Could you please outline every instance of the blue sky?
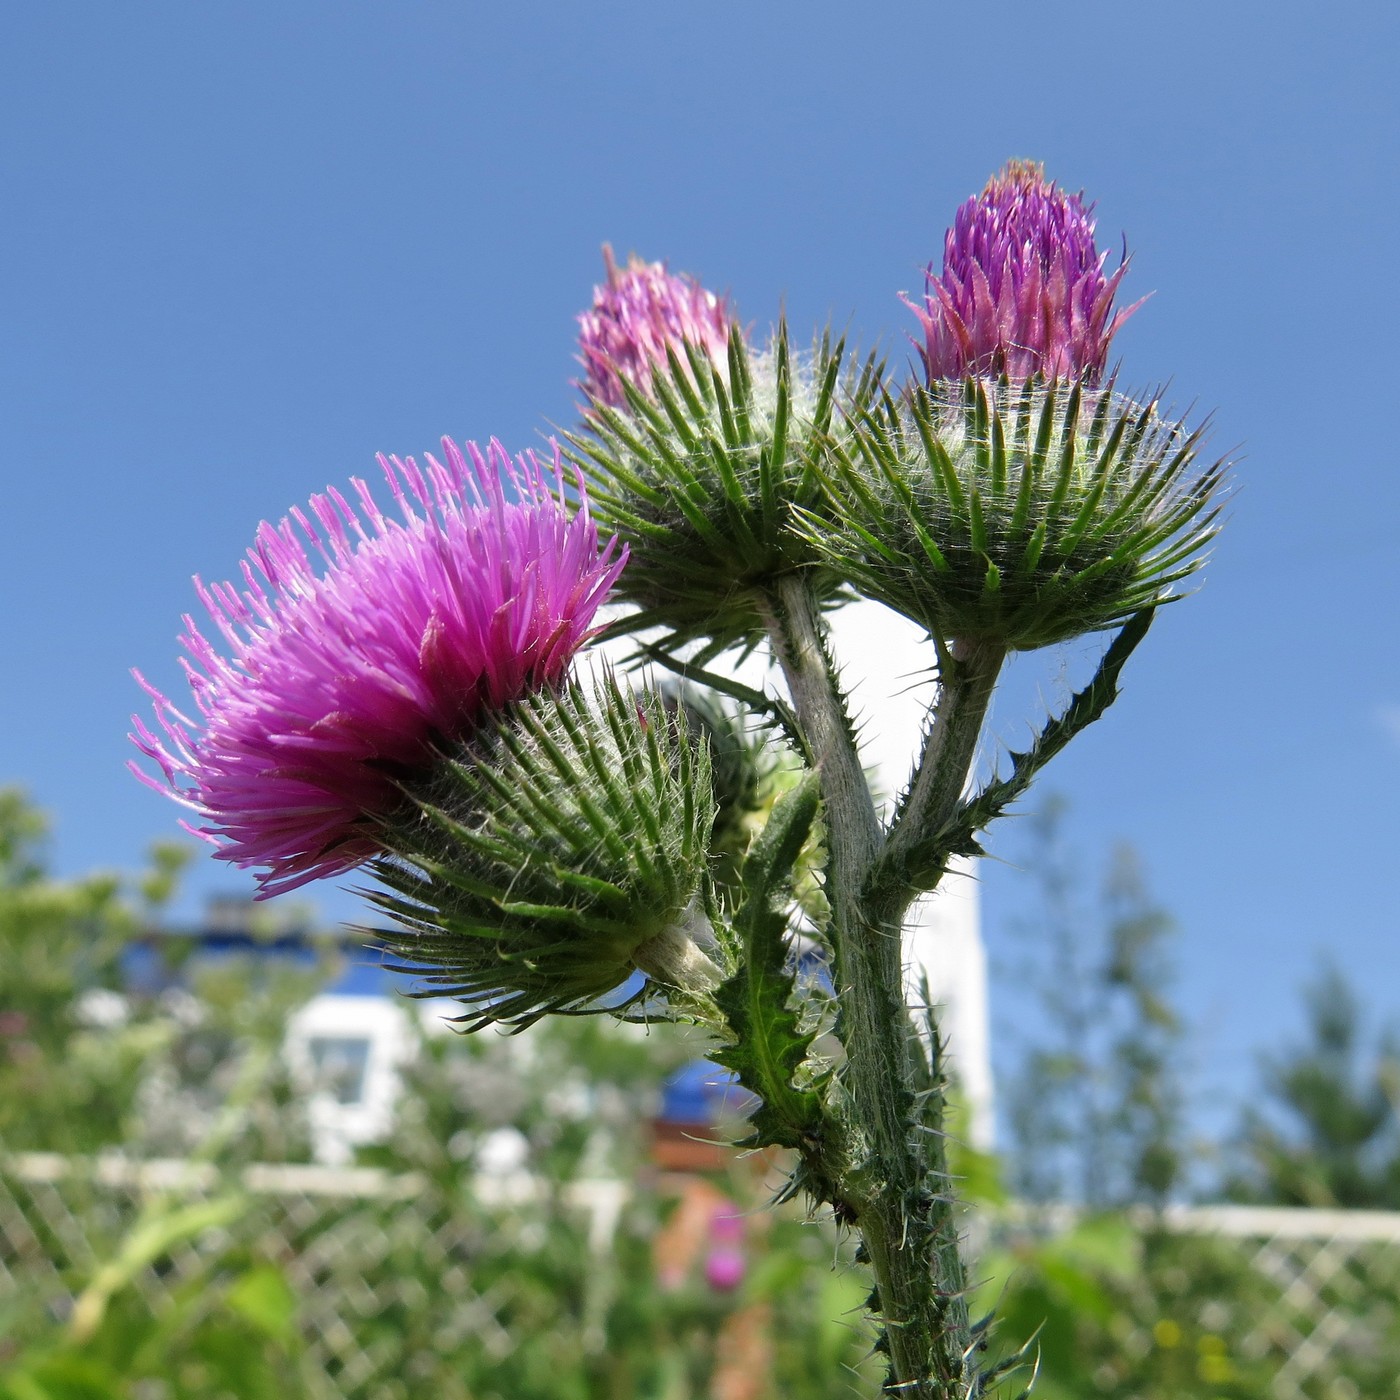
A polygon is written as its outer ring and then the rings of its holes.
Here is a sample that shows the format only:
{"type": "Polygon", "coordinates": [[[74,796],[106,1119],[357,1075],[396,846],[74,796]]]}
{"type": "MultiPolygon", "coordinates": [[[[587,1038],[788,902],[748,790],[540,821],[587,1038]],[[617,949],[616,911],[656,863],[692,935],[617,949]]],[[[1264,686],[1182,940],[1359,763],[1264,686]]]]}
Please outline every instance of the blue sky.
{"type": "MultiPolygon", "coordinates": [[[[600,242],[665,258],[733,295],[746,322],[836,323],[903,360],[912,320],[895,295],[916,287],[955,207],[1009,156],[1041,158],[1054,178],[1097,199],[1101,242],[1132,248],[1127,295],[1154,294],[1115,343],[1129,384],[1170,382],[1173,401],[1214,415],[1214,446],[1241,455],[1231,521],[1197,596],[1168,610],[1129,670],[1125,698],[1051,770],[1087,864],[1120,837],[1140,848],[1154,889],[1180,920],[1181,1000],[1201,1031],[1193,1053],[1203,1093],[1246,1086],[1254,1047],[1276,1044],[1297,1025],[1296,987],[1326,951],[1351,972],[1376,1010],[1400,1016],[1400,899],[1394,878],[1400,727],[1396,356],[1400,15],[1393,6],[1182,2],[1171,6],[865,3],[718,1],[708,4],[253,3],[218,7],[132,2],[11,6],[0,64],[0,267],[0,416],[4,511],[0,781],[20,781],[55,815],[60,868],[133,867],[177,812],[123,772],[134,663],[173,691],[179,614],[193,604],[189,575],[230,575],[259,520],[372,465],[375,451],[422,452],[445,433],[531,446],[546,423],[572,420],[573,320],[600,272],[600,242]]],[[[1088,646],[1022,664],[996,707],[1000,733],[1011,743],[1087,664],[1088,646]]],[[[1015,868],[1023,837],[1003,826],[984,874],[986,931],[995,956],[1029,882],[1015,868]]],[[[192,876],[190,902],[239,882],[206,861],[192,876]]]]}

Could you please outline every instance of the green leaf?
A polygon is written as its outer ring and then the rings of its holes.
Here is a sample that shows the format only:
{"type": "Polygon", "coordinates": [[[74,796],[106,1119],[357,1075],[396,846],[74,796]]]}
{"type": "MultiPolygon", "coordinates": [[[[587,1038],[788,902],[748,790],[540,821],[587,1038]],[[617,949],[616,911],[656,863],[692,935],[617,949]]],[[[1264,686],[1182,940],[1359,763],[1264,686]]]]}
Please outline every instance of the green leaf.
{"type": "Polygon", "coordinates": [[[100,1267],[74,1303],[69,1324],[70,1336],[77,1341],[83,1341],[95,1334],[112,1296],[130,1283],[139,1273],[178,1245],[209,1230],[227,1225],[244,1213],[248,1205],[241,1195],[232,1194],[183,1206],[160,1204],[138,1220],[124,1240],[115,1258],[100,1267]]]}
{"type": "Polygon", "coordinates": [[[67,1352],[59,1352],[13,1370],[4,1376],[0,1395],[7,1400],[117,1400],[129,1393],[118,1377],[96,1361],[67,1352]]]}
{"type": "Polygon", "coordinates": [[[272,1265],[264,1265],[245,1272],[232,1286],[225,1297],[228,1306],[258,1329],[275,1340],[285,1342],[294,1336],[297,1300],[281,1271],[272,1265]]]}
{"type": "Polygon", "coordinates": [[[794,991],[793,976],[786,970],[788,917],[784,905],[791,874],[819,809],[819,779],[812,772],[781,798],[745,861],[741,876],[744,899],[732,922],[742,950],[738,972],[718,988],[714,997],[737,1041],[710,1057],[737,1074],[741,1084],[763,1100],[752,1117],[753,1145],[802,1148],[821,1125],[821,1100],[813,1089],[796,1087],[794,1078],[806,1058],[813,1035],[801,1029],[799,1015],[789,1005],[794,991]]]}

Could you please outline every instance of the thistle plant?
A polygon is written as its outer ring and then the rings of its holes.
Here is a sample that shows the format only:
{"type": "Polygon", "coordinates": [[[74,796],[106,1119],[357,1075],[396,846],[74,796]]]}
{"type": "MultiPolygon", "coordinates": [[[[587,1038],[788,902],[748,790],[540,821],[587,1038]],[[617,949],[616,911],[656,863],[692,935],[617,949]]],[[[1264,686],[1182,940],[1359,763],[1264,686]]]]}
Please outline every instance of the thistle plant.
{"type": "Polygon", "coordinates": [[[755,1101],[747,1144],[789,1151],[790,1188],[859,1234],[888,1395],[965,1400],[1009,1383],[1025,1355],[989,1362],[990,1319],[971,1319],[947,1152],[944,1041],[928,1008],[912,1016],[903,996],[902,933],[913,900],[937,888],[953,858],[981,854],[985,829],[1023,794],[1043,766],[1111,705],[1126,661],[1214,538],[1223,465],[1202,461],[1202,432],[1119,390],[1106,357],[1127,312],[1113,306],[1127,263],[1108,273],[1094,242],[1092,207],[1016,162],[960,209],[920,306],[919,374],[904,384],[826,335],[799,354],[783,326],[758,350],[723,299],[656,263],[613,261],[580,323],[585,407],[566,448],[577,478],[499,449],[385,464],[404,521],[389,522],[358,484],[359,514],[334,491],[257,537],[243,589],[198,588],[232,654],[224,658],[187,622],[196,722],[151,688],[162,738],[138,720],[134,739],[224,858],[259,870],[265,893],[361,867],[379,881],[369,898],[397,927],[382,937],[423,994],[459,998],[467,1027],[594,1011],[696,1022],[755,1101]],[[883,819],[870,790],[826,615],[862,595],[917,622],[939,684],[905,788],[883,819]],[[1111,631],[1096,674],[1001,772],[976,773],[990,701],[1007,655],[1111,631]],[[683,679],[682,689],[632,688],[609,674],[590,688],[570,671],[609,589],[637,655],[683,679]],[[799,927],[825,954],[830,980],[795,977],[792,941],[799,927]],[[782,683],[741,684],[726,656],[766,651],[782,683]],[[326,555],[318,576],[297,531],[326,555]]]}

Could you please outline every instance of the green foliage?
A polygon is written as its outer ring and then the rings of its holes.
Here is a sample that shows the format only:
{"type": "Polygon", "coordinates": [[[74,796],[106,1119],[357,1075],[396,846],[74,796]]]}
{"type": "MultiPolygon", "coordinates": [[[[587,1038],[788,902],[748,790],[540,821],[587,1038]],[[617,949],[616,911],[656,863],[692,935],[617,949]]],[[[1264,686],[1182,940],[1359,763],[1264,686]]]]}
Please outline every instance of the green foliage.
{"type": "Polygon", "coordinates": [[[996,1308],[993,1351],[1013,1350],[1030,1337],[1040,1362],[1033,1400],[1276,1400],[1278,1378],[1297,1354],[1311,1349],[1299,1339],[1314,1330],[1327,1356],[1292,1372],[1297,1394],[1312,1400],[1378,1400],[1394,1395],[1400,1368],[1400,1310],[1393,1301],[1393,1245],[1358,1251],[1331,1282],[1324,1271],[1311,1281],[1302,1273],[1291,1305],[1281,1297],[1285,1288],[1253,1263],[1259,1242],[1170,1233],[1121,1214],[1087,1215],[1067,1227],[1031,1216],[1001,1221],[978,1262],[977,1306],[996,1308]]]}
{"type": "Polygon", "coordinates": [[[310,1150],[306,1126],[279,1052],[288,1016],[324,978],[324,970],[295,969],[269,961],[230,960],[187,967],[188,990],[145,991],[129,986],[121,961],[131,948],[141,945],[155,961],[171,968],[189,955],[188,941],[156,931],[156,922],[188,856],[184,848],[166,844],[153,853],[152,868],[130,881],[102,873],[62,881],[47,873],[43,818],[17,792],[0,793],[0,1034],[0,1147],[10,1151],[92,1153],[119,1145],[136,1156],[185,1155],[196,1150],[221,1160],[304,1160],[310,1150]]]}
{"type": "Polygon", "coordinates": [[[0,946],[10,1020],[0,1050],[0,1208],[11,1213],[42,1196],[63,1211],[30,1210],[25,1242],[24,1260],[8,1255],[0,1293],[0,1400],[324,1400],[415,1400],[424,1393],[464,1400],[703,1400],[734,1339],[757,1327],[768,1397],[826,1400],[833,1376],[868,1377],[868,1340],[850,1321],[865,1289],[844,1242],[790,1210],[772,1211],[752,1159],[736,1153],[710,1184],[745,1215],[748,1273],[735,1291],[716,1291],[703,1279],[703,1252],[675,1279],[662,1280],[652,1241],[678,1208],[673,1187],[650,1168],[648,1124],[666,1076],[706,1048],[676,1025],[624,1026],[596,1018],[549,1020],[526,1039],[423,1029],[390,1136],[360,1160],[419,1181],[412,1198],[283,1206],[242,1186],[236,1171],[246,1161],[304,1161],[309,1151],[303,1104],[280,1065],[287,1018],[327,975],[278,967],[275,957],[207,963],[164,934],[158,950],[184,962],[190,990],[148,997],[123,988],[119,955],[130,939],[148,938],[155,911],[111,877],[55,881],[44,868],[41,820],[19,798],[0,803],[0,946]],[[93,1154],[119,1147],[125,1157],[192,1156],[215,1170],[201,1191],[116,1189],[79,1169],[56,1186],[30,1187],[6,1165],[6,1150],[93,1154]],[[477,1166],[502,1131],[518,1135],[536,1197],[496,1205],[475,1190],[477,1166]],[[312,1317],[318,1288],[377,1371],[324,1368],[312,1317]],[[601,1177],[634,1184],[613,1232],[603,1240],[570,1195],[576,1183],[601,1177]],[[466,1281],[477,1300],[469,1329],[448,1308],[466,1281]],[[93,988],[111,995],[102,1026],[80,1009],[93,988]],[[355,1309],[368,1287],[387,1301],[362,1317],[355,1309]]]}
{"type": "Polygon", "coordinates": [[[113,1045],[84,1015],[83,994],[89,1010],[103,993],[113,995],[120,984],[118,958],[126,942],[138,930],[137,915],[122,900],[119,880],[104,873],[65,883],[48,878],[44,861],[45,821],[16,791],[0,792],[0,1036],[0,1141],[14,1147],[43,1145],[78,1152],[118,1136],[134,1092],[131,1071],[138,1048],[130,1043],[113,1045]]]}
{"type": "MultiPolygon", "coordinates": [[[[422,1052],[409,1069],[397,1124],[382,1146],[362,1153],[364,1163],[427,1173],[462,1217],[472,1288],[496,1301],[494,1318],[507,1336],[495,1356],[478,1336],[432,1346],[436,1374],[453,1376],[471,1394],[525,1400],[652,1400],[656,1397],[706,1397],[733,1321],[757,1309],[771,1346],[771,1382],[762,1399],[825,1400],[833,1373],[862,1374],[868,1343],[849,1321],[864,1292],[844,1244],[791,1211],[772,1211],[753,1158],[736,1152],[710,1181],[745,1214],[749,1271],[735,1293],[716,1293],[703,1279],[698,1257],[678,1281],[662,1277],[654,1240],[679,1208],[678,1183],[657,1180],[649,1162],[648,1123],[666,1076],[706,1046],[694,1033],[676,1025],[624,1026],[596,1018],[550,1019],[533,1028],[528,1038],[425,1034],[422,1052]],[[526,1210],[493,1208],[473,1196],[469,1174],[494,1133],[519,1133],[525,1172],[547,1188],[526,1210]],[[588,1220],[568,1199],[572,1184],[599,1176],[635,1184],[614,1233],[602,1251],[590,1244],[588,1220]]],[[[394,1327],[427,1330],[429,1319],[402,1317],[394,1327]]],[[[395,1265],[418,1277],[424,1264],[404,1256],[395,1265]]]]}
{"type": "Polygon", "coordinates": [[[734,1040],[710,1056],[736,1072],[742,1085],[760,1097],[760,1104],[752,1116],[753,1145],[802,1148],[820,1135],[822,1120],[821,1098],[810,1085],[799,1085],[797,1078],[805,1063],[816,1031],[793,1005],[796,996],[793,977],[789,969],[787,896],[793,871],[816,818],[820,800],[819,781],[811,774],[778,801],[762,834],[753,845],[742,868],[743,899],[731,922],[737,946],[736,973],[715,992],[715,997],[734,1040]]]}
{"type": "MultiPolygon", "coordinates": [[[[28,1149],[117,1146],[131,1155],[194,1154],[217,1169],[202,1195],[171,1189],[123,1193],[79,1175],[62,1184],[62,1230],[40,1225],[30,1246],[63,1263],[58,1279],[33,1268],[33,1285],[0,1293],[0,1400],[323,1400],[415,1400],[423,1393],[469,1400],[708,1400],[737,1336],[761,1334],[761,1400],[819,1400],[878,1391],[869,1335],[854,1322],[868,1282],[834,1229],[768,1206],[753,1155],[735,1154],[709,1181],[746,1219],[747,1276],[732,1293],[709,1287],[699,1253],[677,1275],[660,1267],[655,1239],[682,1208],[673,1183],[652,1170],[647,1126],[666,1076],[707,1046],[685,1026],[621,1026],[600,1018],[549,1019],[524,1038],[454,1035],[423,1026],[391,1134],[359,1160],[418,1180],[413,1197],[279,1210],[238,1182],[240,1162],[304,1158],[308,1145],[299,1107],[276,1062],[288,1012],[316,985],[313,976],[231,963],[188,966],[198,997],[128,999],[123,1020],[101,1027],[67,1010],[83,991],[121,985],[115,952],[150,916],[119,880],[53,880],[32,810],[10,802],[1,831],[0,913],[11,993],[31,1016],[28,1038],[75,1082],[71,1098],[27,1104],[22,1073],[60,1074],[25,1052],[0,1056],[0,1106],[28,1149]],[[502,1130],[517,1134],[537,1196],[502,1206],[476,1190],[477,1168],[502,1130]],[[342,1300],[338,1320],[383,1368],[365,1373],[325,1366],[316,1350],[316,1289],[342,1300]],[[602,1177],[634,1185],[606,1245],[570,1194],[579,1183],[602,1177]],[[38,931],[72,956],[66,994],[53,968],[32,987],[18,974],[29,946],[20,913],[48,909],[38,931]],[[448,1303],[465,1280],[476,1300],[470,1329],[449,1325],[448,1303]],[[77,1229],[93,1250],[79,1259],[65,1243],[77,1229]],[[369,1288],[380,1301],[361,1316],[353,1302],[369,1288]],[[115,1096],[105,1117],[94,1084],[115,1096]]],[[[1294,1342],[1275,1318],[1280,1287],[1252,1264],[1255,1245],[1165,1233],[1147,1216],[1099,1211],[1065,1223],[1007,1207],[995,1163],[960,1146],[957,1117],[943,1114],[935,1063],[917,1093],[929,1130],[949,1133],[946,1176],[973,1205],[954,1228],[979,1240],[973,1313],[994,1312],[985,1377],[1027,1343],[1040,1368],[1032,1400],[1266,1400],[1294,1342]]],[[[1114,866],[1105,888],[1102,927],[1075,914],[1074,882],[1048,816],[1041,831],[1051,939],[1057,919],[1116,1019],[1092,1062],[1103,1075],[1106,1127],[1118,1191],[1151,1200],[1158,1179],[1131,1173],[1160,1129],[1157,1068],[1120,1052],[1171,1043],[1172,1017],[1162,998],[1165,925],[1128,866],[1114,866]]],[[[1315,1041],[1275,1062],[1279,1083],[1327,1129],[1315,1142],[1351,1143],[1374,1168],[1387,1130],[1365,1134],[1390,1071],[1386,1039],[1369,1052],[1351,1000],[1329,979],[1312,992],[1315,1041]]],[[[1393,1306],[1393,1255],[1358,1248],[1332,1283],[1318,1277],[1309,1310],[1343,1338],[1308,1400],[1380,1400],[1400,1373],[1400,1315],[1393,1306]]],[[[761,938],[756,1007],[781,1030],[769,1068],[805,1102],[804,1028],[776,955],[783,882],[815,811],[811,780],[789,792],[745,866],[753,903],[735,922],[761,938]]],[[[28,1199],[0,1158],[0,1201],[28,1199]]],[[[1024,1367],[994,1393],[1014,1398],[1030,1373],[1024,1367]]]]}
{"type": "MultiPolygon", "coordinates": [[[[772,1212],[750,1158],[735,1153],[706,1186],[746,1217],[747,1276],[734,1291],[716,1291],[703,1278],[704,1249],[663,1274],[653,1242],[680,1206],[674,1185],[649,1170],[647,1120],[665,1076],[698,1049],[673,1025],[646,1030],[589,1018],[545,1021],[528,1039],[424,1031],[391,1135],[361,1161],[418,1177],[412,1195],[380,1202],[287,1203],[220,1188],[201,1201],[174,1191],[131,1200],[93,1182],[65,1187],[66,1202],[98,1250],[95,1264],[72,1267],[64,1295],[22,1297],[0,1344],[0,1395],[6,1400],[64,1400],[70,1393],[110,1400],[157,1392],[184,1400],[322,1400],[413,1400],[425,1393],[483,1400],[703,1400],[736,1338],[756,1332],[762,1345],[748,1362],[767,1374],[762,1400],[826,1400],[833,1374],[847,1375],[858,1394],[869,1342],[849,1322],[864,1290],[841,1241],[790,1211],[772,1212]],[[535,1196],[497,1205],[476,1190],[478,1158],[501,1130],[519,1134],[535,1196]],[[570,1194],[578,1183],[600,1177],[635,1183],[614,1229],[603,1237],[570,1194]],[[377,1359],[367,1370],[320,1362],[312,1319],[330,1315],[353,1333],[356,1355],[377,1359]],[[151,1278],[163,1278],[168,1302],[152,1307],[151,1278]]],[[[20,1190],[0,1166],[0,1193],[20,1190]]]]}
{"type": "Polygon", "coordinates": [[[1309,1039],[1289,1052],[1266,1056],[1263,1062],[1264,1097],[1246,1109],[1235,1152],[1241,1160],[1225,1190],[1235,1200],[1298,1206],[1400,1210],[1400,1035],[1393,1029],[1380,1035],[1371,1047],[1363,1042],[1363,1014],[1354,991],[1338,969],[1329,966],[1304,990],[1309,1039]]]}

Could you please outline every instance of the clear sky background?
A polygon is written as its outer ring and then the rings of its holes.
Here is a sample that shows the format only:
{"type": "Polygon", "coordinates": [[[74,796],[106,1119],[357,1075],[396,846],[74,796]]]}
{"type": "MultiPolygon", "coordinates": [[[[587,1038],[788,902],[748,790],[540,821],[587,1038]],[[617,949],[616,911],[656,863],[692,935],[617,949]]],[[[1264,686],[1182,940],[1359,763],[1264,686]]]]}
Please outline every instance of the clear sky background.
{"type": "MultiPolygon", "coordinates": [[[[194,605],[189,576],[229,577],[260,520],[373,465],[375,451],[422,452],[444,433],[526,446],[573,417],[573,319],[600,273],[599,243],[663,258],[732,294],[745,321],[765,328],[783,305],[796,328],[834,321],[904,362],[913,321],[895,294],[917,289],[956,206],[1010,156],[1041,158],[1052,177],[1097,199],[1101,246],[1131,247],[1126,297],[1154,294],[1116,341],[1128,384],[1170,382],[1172,400],[1214,415],[1214,447],[1241,455],[1231,520],[1198,595],[1169,609],[1128,670],[1126,696],[1046,780],[1072,802],[1071,836],[1091,868],[1118,838],[1139,847],[1154,891],[1179,919],[1180,998],[1198,1031],[1191,1062],[1203,1103],[1246,1090],[1255,1052],[1297,1033],[1297,986],[1327,953],[1351,973],[1376,1015],[1400,1016],[1400,894],[1395,881],[1400,733],[1396,340],[1400,13],[1394,5],[1269,3],[935,5],[891,0],[564,3],[61,3],[7,5],[0,42],[0,524],[0,782],[19,781],[56,817],[59,868],[136,867],[150,839],[173,832],[177,810],[124,773],[135,664],[175,695],[178,615],[194,605]]],[[[996,709],[1000,734],[1012,744],[1093,657],[1089,645],[1021,667],[996,709]]],[[[995,961],[1009,954],[1006,927],[1028,896],[1023,834],[1003,823],[984,871],[984,924],[995,961]]],[[[202,858],[185,905],[249,882],[202,858]]],[[[1000,982],[999,1015],[1017,1015],[1016,987],[1000,982]]],[[[350,898],[323,891],[324,910],[352,914],[350,898]]]]}

